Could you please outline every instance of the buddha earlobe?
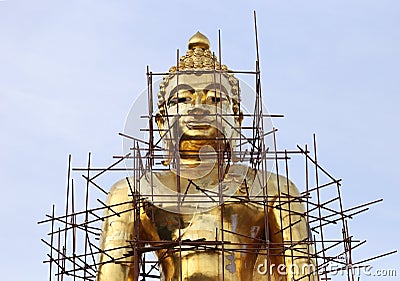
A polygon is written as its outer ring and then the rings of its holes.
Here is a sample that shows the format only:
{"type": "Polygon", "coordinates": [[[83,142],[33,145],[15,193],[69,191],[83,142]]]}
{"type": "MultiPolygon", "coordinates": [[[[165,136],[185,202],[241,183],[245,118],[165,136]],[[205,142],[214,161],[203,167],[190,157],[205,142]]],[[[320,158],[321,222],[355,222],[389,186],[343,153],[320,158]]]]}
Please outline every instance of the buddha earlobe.
{"type": "MultiPolygon", "coordinates": [[[[159,129],[161,129],[163,129],[164,125],[164,118],[160,112],[158,112],[155,116],[155,121],[159,129]]],[[[160,134],[162,137],[162,131],[160,130],[160,134]]]]}

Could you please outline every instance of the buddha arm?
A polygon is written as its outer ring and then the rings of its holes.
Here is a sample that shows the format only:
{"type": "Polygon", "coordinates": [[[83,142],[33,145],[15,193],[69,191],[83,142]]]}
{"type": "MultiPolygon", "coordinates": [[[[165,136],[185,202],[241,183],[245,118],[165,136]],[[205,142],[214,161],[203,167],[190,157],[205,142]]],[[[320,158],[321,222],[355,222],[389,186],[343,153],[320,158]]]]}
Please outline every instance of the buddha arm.
{"type": "Polygon", "coordinates": [[[99,265],[97,277],[97,281],[126,281],[137,280],[137,270],[134,270],[134,257],[126,255],[131,251],[131,247],[127,240],[132,240],[134,236],[133,197],[129,196],[130,190],[126,180],[122,180],[113,185],[107,198],[107,203],[108,208],[105,210],[102,228],[100,247],[102,251],[99,256],[99,265]]]}
{"type": "Polygon", "coordinates": [[[286,276],[287,280],[317,280],[317,276],[315,272],[316,268],[314,256],[314,247],[309,236],[309,231],[305,214],[305,210],[301,200],[300,193],[295,185],[284,177],[280,177],[279,182],[279,186],[276,197],[270,210],[270,216],[271,218],[270,225],[271,241],[277,243],[280,254],[284,256],[280,258],[280,263],[284,263],[286,267],[286,276]]]}

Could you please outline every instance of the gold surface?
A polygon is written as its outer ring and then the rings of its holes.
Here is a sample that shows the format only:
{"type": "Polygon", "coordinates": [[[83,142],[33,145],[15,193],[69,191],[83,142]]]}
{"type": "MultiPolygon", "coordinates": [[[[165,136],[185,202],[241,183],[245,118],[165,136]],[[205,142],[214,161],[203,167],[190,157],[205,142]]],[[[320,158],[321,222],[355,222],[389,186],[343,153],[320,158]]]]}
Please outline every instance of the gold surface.
{"type": "MultiPolygon", "coordinates": [[[[159,112],[156,118],[167,153],[165,164],[178,161],[174,167],[166,171],[145,173],[140,181],[141,198],[149,203],[142,204],[139,215],[135,213],[130,187],[136,184],[133,178],[121,180],[111,188],[107,201],[112,210],[107,209],[102,229],[101,248],[107,254],[101,253],[97,281],[110,281],[138,280],[138,264],[140,253],[132,252],[134,242],[153,246],[160,263],[161,280],[173,281],[184,280],[190,281],[221,280],[233,281],[266,280],[297,280],[305,275],[300,271],[305,266],[314,265],[314,250],[309,238],[308,228],[299,191],[293,183],[283,176],[255,170],[239,163],[226,164],[229,153],[221,153],[235,147],[233,139],[237,133],[232,127],[240,127],[242,118],[239,108],[239,92],[231,75],[216,75],[212,73],[172,73],[160,88],[159,112]],[[156,204],[151,203],[150,194],[161,197],[156,204]],[[266,209],[261,203],[259,196],[267,195],[266,209]],[[133,241],[137,229],[139,241],[133,241]],[[198,241],[202,243],[200,247],[194,247],[198,241]],[[289,270],[293,264],[298,270],[289,270]],[[216,198],[215,202],[210,199],[210,194],[216,198]],[[181,198],[185,192],[185,202],[181,198]],[[138,218],[136,226],[134,217],[138,218]]],[[[203,35],[197,32],[189,41],[189,47],[194,53],[200,48],[208,50],[210,41],[203,35]]],[[[316,276],[312,274],[301,280],[317,280],[316,276]]]]}
{"type": "Polygon", "coordinates": [[[198,32],[195,34],[189,39],[188,44],[188,48],[189,50],[195,48],[209,49],[210,47],[210,43],[207,37],[201,33],[199,32],[198,32]]]}

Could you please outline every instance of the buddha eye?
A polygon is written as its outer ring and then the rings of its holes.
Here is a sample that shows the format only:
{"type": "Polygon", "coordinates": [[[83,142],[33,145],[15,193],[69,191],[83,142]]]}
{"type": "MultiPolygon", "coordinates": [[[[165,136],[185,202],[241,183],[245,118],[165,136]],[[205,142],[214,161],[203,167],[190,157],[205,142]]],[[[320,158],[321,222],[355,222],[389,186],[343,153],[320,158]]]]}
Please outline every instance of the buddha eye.
{"type": "Polygon", "coordinates": [[[219,97],[211,97],[212,104],[213,103],[219,103],[221,100],[221,98],[219,97]]]}
{"type": "Polygon", "coordinates": [[[207,99],[208,103],[213,104],[218,104],[222,101],[223,102],[227,101],[226,95],[222,92],[222,94],[220,91],[216,91],[212,90],[213,91],[208,91],[207,95],[207,99]]]}
{"type": "Polygon", "coordinates": [[[188,103],[192,100],[188,97],[175,97],[177,96],[173,97],[168,101],[168,106],[173,106],[178,104],[179,103],[188,103]]]}

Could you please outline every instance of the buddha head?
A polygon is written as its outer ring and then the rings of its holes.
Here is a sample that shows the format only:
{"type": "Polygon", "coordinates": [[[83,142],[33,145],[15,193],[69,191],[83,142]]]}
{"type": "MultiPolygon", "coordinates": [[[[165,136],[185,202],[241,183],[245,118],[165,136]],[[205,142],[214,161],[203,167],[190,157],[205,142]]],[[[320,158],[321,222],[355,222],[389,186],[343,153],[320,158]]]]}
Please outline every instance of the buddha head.
{"type": "Polygon", "coordinates": [[[240,94],[239,81],[230,73],[225,65],[220,65],[216,57],[210,50],[210,41],[198,31],[188,42],[188,49],[185,55],[181,57],[178,65],[171,67],[161,83],[158,95],[158,112],[155,117],[168,157],[162,164],[167,165],[175,158],[179,158],[180,164],[194,166],[209,162],[216,162],[217,156],[226,161],[231,161],[235,146],[235,140],[239,135],[243,115],[240,109],[240,94]]]}

